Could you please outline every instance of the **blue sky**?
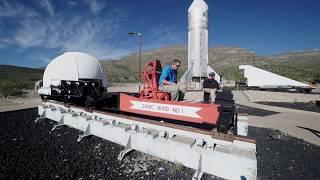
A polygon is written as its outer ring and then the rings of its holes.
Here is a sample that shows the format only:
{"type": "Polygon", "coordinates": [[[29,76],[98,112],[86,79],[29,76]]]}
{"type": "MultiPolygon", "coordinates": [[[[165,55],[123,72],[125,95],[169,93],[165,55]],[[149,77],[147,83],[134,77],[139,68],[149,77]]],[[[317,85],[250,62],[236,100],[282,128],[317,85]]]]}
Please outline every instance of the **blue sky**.
{"type": "MultiPolygon", "coordinates": [[[[147,50],[169,45],[187,45],[187,9],[193,0],[81,0],[0,0],[0,64],[6,64],[33,67],[43,67],[55,57],[65,51],[83,51],[102,59],[109,59],[119,57],[137,51],[137,42],[135,37],[128,36],[127,31],[139,31],[143,33],[143,49],[147,50]]],[[[292,51],[316,49],[320,48],[320,0],[206,0],[209,7],[209,47],[226,46],[232,46],[245,48],[260,55],[272,55],[292,51]]]]}

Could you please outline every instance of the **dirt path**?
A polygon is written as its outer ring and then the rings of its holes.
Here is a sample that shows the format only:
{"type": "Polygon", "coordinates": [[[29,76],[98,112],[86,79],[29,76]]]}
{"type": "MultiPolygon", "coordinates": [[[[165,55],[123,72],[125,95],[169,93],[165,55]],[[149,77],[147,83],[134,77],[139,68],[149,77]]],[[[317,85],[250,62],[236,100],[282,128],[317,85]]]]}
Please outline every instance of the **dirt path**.
{"type": "Polygon", "coordinates": [[[40,104],[41,104],[41,100],[40,97],[26,97],[24,98],[20,98],[4,99],[0,99],[1,103],[0,104],[0,112],[12,111],[22,109],[26,109],[36,107],[40,104]]]}

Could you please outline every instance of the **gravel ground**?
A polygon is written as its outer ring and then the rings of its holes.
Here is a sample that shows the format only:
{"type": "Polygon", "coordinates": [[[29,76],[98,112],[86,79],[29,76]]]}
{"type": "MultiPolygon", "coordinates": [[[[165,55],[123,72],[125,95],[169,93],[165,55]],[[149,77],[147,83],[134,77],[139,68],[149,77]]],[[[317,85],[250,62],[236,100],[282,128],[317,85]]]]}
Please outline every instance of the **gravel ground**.
{"type": "Polygon", "coordinates": [[[319,169],[320,165],[320,147],[315,145],[310,144],[300,139],[295,138],[285,134],[277,130],[249,127],[249,136],[257,138],[257,151],[258,173],[258,179],[320,179],[320,173],[319,169]]]}
{"type": "MultiPolygon", "coordinates": [[[[24,110],[0,113],[0,120],[1,124],[0,128],[0,160],[1,164],[0,173],[0,179],[129,179],[189,179],[193,176],[194,170],[166,161],[135,151],[134,151],[121,162],[117,161],[117,156],[124,147],[110,142],[94,136],[84,138],[79,144],[76,140],[80,132],[74,129],[66,127],[60,127],[51,133],[50,130],[55,122],[48,120],[43,120],[37,123],[33,123],[37,113],[36,109],[24,110]]],[[[215,177],[206,174],[203,179],[215,179],[215,177]]]]}
{"type": "Polygon", "coordinates": [[[280,107],[284,107],[286,108],[302,110],[307,111],[316,112],[320,113],[320,106],[317,106],[315,102],[283,102],[258,102],[256,103],[267,105],[280,107]]]}
{"type": "MultiPolygon", "coordinates": [[[[121,162],[117,161],[118,154],[123,148],[122,146],[109,142],[93,136],[83,139],[79,144],[76,140],[80,132],[74,129],[66,127],[61,127],[51,133],[50,130],[55,122],[48,120],[43,120],[37,123],[33,123],[37,113],[36,109],[24,110],[0,113],[0,160],[1,164],[0,171],[0,179],[191,179],[194,170],[187,168],[183,168],[181,165],[168,162],[142,153],[134,151],[121,162]]],[[[320,166],[320,147],[309,144],[303,141],[283,134],[278,131],[260,128],[249,128],[249,135],[257,139],[258,179],[320,179],[320,173],[318,169],[320,166]]],[[[203,179],[216,179],[215,177],[205,174],[203,179]]]]}

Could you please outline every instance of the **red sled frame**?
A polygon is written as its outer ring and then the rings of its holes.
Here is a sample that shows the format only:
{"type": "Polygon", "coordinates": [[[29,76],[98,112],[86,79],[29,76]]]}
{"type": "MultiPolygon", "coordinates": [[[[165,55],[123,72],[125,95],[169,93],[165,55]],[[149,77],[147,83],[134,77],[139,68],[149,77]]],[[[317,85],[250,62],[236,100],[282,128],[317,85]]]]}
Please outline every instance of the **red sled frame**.
{"type": "Polygon", "coordinates": [[[170,101],[170,94],[165,92],[160,91],[158,88],[158,83],[161,73],[162,69],[161,64],[159,60],[150,60],[146,65],[144,70],[142,74],[142,79],[144,80],[144,84],[143,88],[138,97],[132,96],[122,93],[120,95],[120,111],[128,112],[145,115],[183,121],[201,124],[210,124],[214,125],[218,123],[219,118],[220,114],[220,105],[216,104],[193,103],[189,102],[182,102],[170,101]]]}

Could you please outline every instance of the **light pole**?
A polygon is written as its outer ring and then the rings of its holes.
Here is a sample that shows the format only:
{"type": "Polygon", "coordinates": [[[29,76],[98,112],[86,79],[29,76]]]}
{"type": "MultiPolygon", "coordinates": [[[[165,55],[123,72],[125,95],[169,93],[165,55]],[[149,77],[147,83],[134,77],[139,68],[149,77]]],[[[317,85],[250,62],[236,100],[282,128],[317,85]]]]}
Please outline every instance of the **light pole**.
{"type": "Polygon", "coordinates": [[[255,52],[251,51],[250,50],[250,54],[254,55],[253,56],[253,66],[256,66],[256,57],[255,59],[256,55],[255,52]]]}
{"type": "Polygon", "coordinates": [[[142,33],[140,32],[130,32],[127,34],[132,35],[137,35],[138,37],[139,53],[139,72],[138,70],[139,74],[139,89],[138,93],[140,93],[141,76],[141,41],[142,33]]]}

